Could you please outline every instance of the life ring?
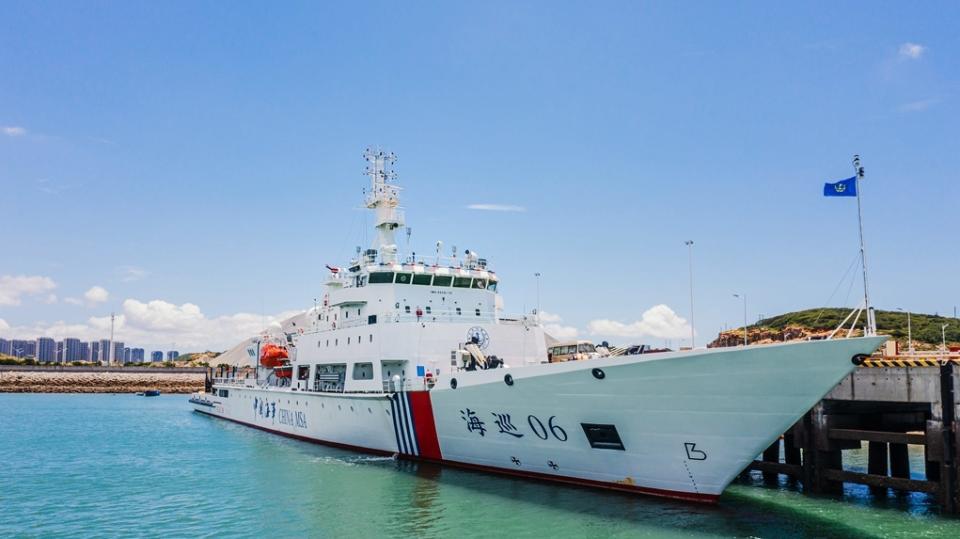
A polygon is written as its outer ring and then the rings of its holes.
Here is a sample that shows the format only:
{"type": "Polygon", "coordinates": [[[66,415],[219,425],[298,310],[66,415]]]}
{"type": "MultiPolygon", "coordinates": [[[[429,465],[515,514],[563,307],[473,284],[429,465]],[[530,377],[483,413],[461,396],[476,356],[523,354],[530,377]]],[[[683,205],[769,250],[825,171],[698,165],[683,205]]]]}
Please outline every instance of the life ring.
{"type": "Polygon", "coordinates": [[[428,389],[432,389],[436,384],[436,380],[432,372],[427,372],[425,375],[425,382],[426,386],[428,389]]]}

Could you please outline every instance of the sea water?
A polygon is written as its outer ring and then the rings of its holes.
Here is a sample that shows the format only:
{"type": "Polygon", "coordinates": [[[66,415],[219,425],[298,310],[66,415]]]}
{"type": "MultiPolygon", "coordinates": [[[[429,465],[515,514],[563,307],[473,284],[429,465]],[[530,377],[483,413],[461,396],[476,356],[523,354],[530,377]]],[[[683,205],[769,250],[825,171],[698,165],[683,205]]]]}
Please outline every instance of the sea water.
{"type": "Polygon", "coordinates": [[[919,494],[874,498],[866,487],[848,486],[842,498],[804,496],[785,480],[771,487],[732,484],[716,507],[525,480],[364,455],[285,438],[192,412],[185,395],[148,398],[126,395],[0,394],[0,537],[571,537],[960,537],[960,520],[938,515],[935,499],[919,494]]]}

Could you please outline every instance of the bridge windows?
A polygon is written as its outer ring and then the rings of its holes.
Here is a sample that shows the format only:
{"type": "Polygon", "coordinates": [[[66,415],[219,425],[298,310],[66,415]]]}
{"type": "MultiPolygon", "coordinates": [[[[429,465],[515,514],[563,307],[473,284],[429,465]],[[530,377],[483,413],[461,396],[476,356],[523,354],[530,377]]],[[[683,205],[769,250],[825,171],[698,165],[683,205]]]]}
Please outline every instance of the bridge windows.
{"type": "Polygon", "coordinates": [[[479,279],[474,279],[473,284],[473,288],[478,289],[485,289],[487,286],[487,282],[485,279],[481,279],[477,278],[479,279]]]}
{"type": "Polygon", "coordinates": [[[398,284],[409,284],[411,281],[411,273],[397,273],[395,282],[398,284]]]}
{"type": "Polygon", "coordinates": [[[487,289],[493,292],[496,292],[497,288],[498,282],[491,279],[488,283],[487,289]]]}
{"type": "Polygon", "coordinates": [[[450,286],[453,280],[453,277],[448,275],[436,275],[433,279],[433,286],[448,287],[450,286]]]}
{"type": "Polygon", "coordinates": [[[412,284],[417,285],[430,285],[433,278],[431,274],[420,273],[418,274],[414,274],[412,280],[412,284]]]}
{"type": "Polygon", "coordinates": [[[470,288],[472,279],[471,277],[463,277],[459,276],[454,279],[453,286],[459,288],[470,288]]]}
{"type": "Polygon", "coordinates": [[[377,284],[392,283],[394,279],[394,272],[372,272],[369,276],[368,284],[377,284]]]}

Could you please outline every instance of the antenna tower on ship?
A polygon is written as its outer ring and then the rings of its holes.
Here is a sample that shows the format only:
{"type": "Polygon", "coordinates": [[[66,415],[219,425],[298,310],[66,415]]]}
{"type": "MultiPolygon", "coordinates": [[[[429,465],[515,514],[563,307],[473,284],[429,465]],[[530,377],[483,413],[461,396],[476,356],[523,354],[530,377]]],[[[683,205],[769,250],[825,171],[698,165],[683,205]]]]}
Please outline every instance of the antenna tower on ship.
{"type": "Polygon", "coordinates": [[[365,151],[364,156],[368,163],[366,174],[371,178],[371,189],[366,198],[366,207],[375,211],[377,235],[372,246],[379,254],[381,263],[397,263],[397,249],[395,237],[395,230],[404,225],[404,214],[399,208],[399,195],[400,187],[392,182],[396,180],[396,175],[391,168],[396,159],[395,154],[369,148],[365,151]]]}

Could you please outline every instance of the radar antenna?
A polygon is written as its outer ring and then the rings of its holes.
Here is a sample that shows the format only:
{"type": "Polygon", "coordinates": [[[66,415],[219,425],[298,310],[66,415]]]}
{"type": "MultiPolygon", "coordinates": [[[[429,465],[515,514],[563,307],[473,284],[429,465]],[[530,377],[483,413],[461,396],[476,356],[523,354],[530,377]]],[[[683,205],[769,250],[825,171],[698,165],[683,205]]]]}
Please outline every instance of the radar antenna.
{"type": "Polygon", "coordinates": [[[404,214],[399,208],[399,195],[400,187],[393,183],[396,179],[396,173],[391,169],[397,158],[395,154],[368,148],[363,154],[368,164],[365,174],[369,176],[371,181],[371,188],[365,197],[366,207],[375,211],[377,236],[372,247],[379,252],[381,263],[395,263],[397,259],[397,250],[395,238],[395,230],[404,225],[404,214]]]}

